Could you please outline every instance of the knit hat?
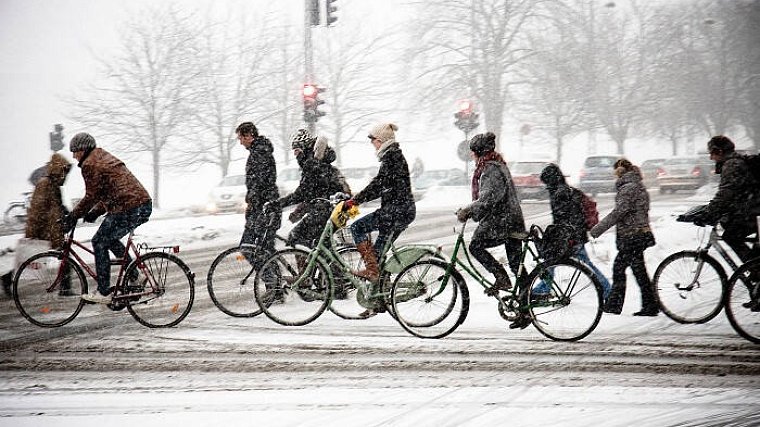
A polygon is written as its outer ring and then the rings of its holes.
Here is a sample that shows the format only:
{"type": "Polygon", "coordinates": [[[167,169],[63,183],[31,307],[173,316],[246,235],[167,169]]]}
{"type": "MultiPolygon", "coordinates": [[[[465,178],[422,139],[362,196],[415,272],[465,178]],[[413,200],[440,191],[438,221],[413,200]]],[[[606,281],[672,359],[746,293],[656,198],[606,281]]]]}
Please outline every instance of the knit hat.
{"type": "Polygon", "coordinates": [[[395,131],[398,130],[398,126],[392,123],[380,123],[382,124],[375,125],[370,132],[369,135],[370,136],[377,139],[382,143],[384,143],[391,139],[395,139],[395,131]]]}
{"type": "Polygon", "coordinates": [[[94,138],[89,134],[85,132],[82,132],[77,134],[71,139],[70,144],[70,151],[72,152],[92,150],[92,149],[96,148],[96,142],[94,138]]]}
{"type": "Polygon", "coordinates": [[[305,129],[299,129],[291,135],[291,146],[292,150],[299,149],[306,151],[312,150],[316,142],[316,138],[310,133],[305,129]]]}
{"type": "Polygon", "coordinates": [[[723,153],[729,153],[735,151],[735,145],[732,140],[727,137],[722,135],[718,135],[711,138],[708,143],[708,152],[711,152],[715,150],[719,150],[723,153]]]}
{"type": "Polygon", "coordinates": [[[470,141],[469,146],[470,150],[480,157],[490,152],[495,150],[495,134],[491,132],[485,132],[487,133],[475,135],[470,141]]]}

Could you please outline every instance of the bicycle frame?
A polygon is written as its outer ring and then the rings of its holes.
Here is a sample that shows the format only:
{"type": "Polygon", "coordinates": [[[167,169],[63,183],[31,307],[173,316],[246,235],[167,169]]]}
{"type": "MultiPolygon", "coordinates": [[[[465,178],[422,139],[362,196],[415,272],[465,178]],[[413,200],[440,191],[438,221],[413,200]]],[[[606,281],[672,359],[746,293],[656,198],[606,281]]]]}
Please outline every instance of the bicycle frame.
{"type": "MultiPolygon", "coordinates": [[[[700,255],[699,262],[690,283],[685,286],[678,286],[678,290],[683,290],[690,291],[696,286],[701,274],[704,263],[703,256],[710,256],[708,253],[713,246],[717,252],[726,263],[735,271],[738,267],[728,252],[721,243],[722,240],[720,235],[716,232],[716,226],[713,226],[709,234],[707,244],[703,247],[699,246],[696,250],[700,255]]],[[[723,272],[725,273],[725,268],[723,272]]]]}

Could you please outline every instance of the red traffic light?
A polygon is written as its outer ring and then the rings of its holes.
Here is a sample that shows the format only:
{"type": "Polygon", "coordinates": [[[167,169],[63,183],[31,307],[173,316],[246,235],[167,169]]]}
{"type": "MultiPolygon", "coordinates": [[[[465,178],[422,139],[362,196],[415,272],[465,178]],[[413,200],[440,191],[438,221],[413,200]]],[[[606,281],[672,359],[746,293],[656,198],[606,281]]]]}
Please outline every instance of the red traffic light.
{"type": "Polygon", "coordinates": [[[304,97],[311,98],[315,97],[318,93],[318,89],[316,85],[310,84],[304,84],[302,92],[304,97]]]}
{"type": "Polygon", "coordinates": [[[473,106],[472,102],[468,100],[461,100],[459,103],[459,111],[464,113],[468,113],[468,114],[472,112],[473,106]]]}

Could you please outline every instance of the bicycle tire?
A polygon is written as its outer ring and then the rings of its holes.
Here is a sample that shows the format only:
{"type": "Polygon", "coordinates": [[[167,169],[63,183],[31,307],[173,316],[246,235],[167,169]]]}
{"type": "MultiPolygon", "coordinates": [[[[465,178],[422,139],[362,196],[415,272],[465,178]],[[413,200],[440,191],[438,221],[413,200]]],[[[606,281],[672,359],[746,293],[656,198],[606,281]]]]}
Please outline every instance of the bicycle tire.
{"type": "MultiPolygon", "coordinates": [[[[360,315],[365,309],[357,300],[358,289],[350,280],[344,277],[345,274],[350,274],[350,272],[344,272],[337,268],[333,268],[332,271],[334,284],[332,288],[333,294],[329,309],[333,313],[339,317],[349,320],[359,320],[364,318],[360,315]]],[[[336,252],[352,270],[359,270],[363,268],[364,264],[358,249],[354,246],[345,246],[336,250],[336,252]]]]}
{"type": "Polygon", "coordinates": [[[543,335],[555,341],[577,341],[586,337],[596,328],[602,316],[603,290],[598,278],[586,265],[571,258],[556,262],[538,264],[528,277],[528,287],[522,302],[527,302],[528,313],[535,328],[543,335]],[[534,288],[549,280],[551,284],[549,294],[533,293],[534,288]]]}
{"type": "Polygon", "coordinates": [[[435,259],[423,259],[415,262],[403,269],[394,280],[391,290],[391,305],[396,319],[404,330],[417,337],[435,339],[442,338],[452,333],[465,320],[469,310],[469,293],[466,283],[457,270],[453,269],[446,284],[443,288],[439,285],[444,277],[449,266],[446,262],[435,259]]]}
{"type": "MultiPolygon", "coordinates": [[[[229,316],[245,318],[257,316],[263,312],[256,302],[254,292],[255,271],[249,260],[258,254],[263,254],[263,250],[244,246],[240,247],[236,246],[223,251],[213,261],[207,275],[207,290],[212,301],[218,309],[229,316]]],[[[265,256],[261,261],[263,261],[269,256],[265,256]]]]}
{"type": "Polygon", "coordinates": [[[124,277],[131,277],[138,271],[136,286],[140,289],[127,289],[135,293],[145,292],[140,296],[126,299],[127,308],[133,318],[141,324],[150,328],[166,328],[175,326],[179,323],[190,313],[194,300],[194,276],[189,267],[180,259],[172,254],[161,252],[149,252],[141,256],[139,261],[134,259],[127,268],[124,277]]]}
{"type": "Polygon", "coordinates": [[[69,292],[64,291],[61,287],[63,282],[58,279],[63,255],[62,251],[47,251],[32,256],[21,264],[14,277],[12,292],[15,305],[25,319],[35,325],[42,327],[60,327],[72,321],[81,311],[84,305],[81,295],[87,292],[87,284],[85,275],[82,269],[70,256],[66,264],[69,269],[69,292]]]}
{"type": "Polygon", "coordinates": [[[302,249],[290,248],[277,251],[268,258],[257,273],[254,285],[254,294],[257,302],[267,317],[279,324],[286,326],[303,326],[315,320],[327,309],[331,302],[332,286],[325,266],[318,260],[314,265],[308,277],[301,278],[307,271],[302,263],[309,257],[309,252],[302,249]],[[295,282],[300,280],[298,287],[294,287],[295,282]]]}
{"type": "Polygon", "coordinates": [[[752,282],[749,278],[748,273],[754,269],[760,269],[760,258],[757,258],[744,264],[733,274],[729,280],[724,303],[728,320],[731,325],[740,336],[756,344],[760,344],[760,282],[752,282]]]}
{"type": "Polygon", "coordinates": [[[717,316],[722,309],[727,281],[725,270],[716,259],[709,255],[695,251],[680,251],[668,256],[658,265],[653,278],[653,285],[657,294],[657,298],[661,311],[672,320],[682,324],[705,323],[717,316]],[[700,259],[704,261],[699,277],[695,277],[696,269],[700,259]],[[696,284],[690,283],[696,279],[696,284]]]}
{"type": "Polygon", "coordinates": [[[24,224],[26,220],[27,213],[27,209],[24,203],[12,203],[5,211],[3,220],[6,225],[11,226],[16,226],[24,224]]]}

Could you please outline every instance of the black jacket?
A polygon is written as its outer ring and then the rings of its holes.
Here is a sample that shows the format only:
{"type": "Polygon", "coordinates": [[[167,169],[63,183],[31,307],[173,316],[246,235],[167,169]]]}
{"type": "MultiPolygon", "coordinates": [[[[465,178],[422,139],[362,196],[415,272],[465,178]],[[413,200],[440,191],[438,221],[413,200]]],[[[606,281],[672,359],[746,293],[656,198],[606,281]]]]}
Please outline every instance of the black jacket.
{"type": "Polygon", "coordinates": [[[541,180],[545,183],[549,193],[550,203],[553,219],[553,223],[558,224],[569,225],[573,230],[573,240],[578,244],[582,244],[587,242],[588,238],[580,191],[568,185],[559,168],[554,165],[549,165],[542,171],[541,180]]]}
{"type": "Polygon", "coordinates": [[[720,168],[720,181],[717,192],[707,207],[705,214],[708,223],[715,223],[722,218],[723,227],[742,226],[756,227],[756,216],[760,215],[760,183],[756,182],[750,171],[746,160],[740,155],[734,152],[726,157],[720,168]]]}
{"type": "Polygon", "coordinates": [[[336,193],[343,191],[343,187],[339,179],[339,174],[335,167],[330,164],[335,155],[320,160],[312,157],[304,161],[301,165],[301,177],[298,187],[290,194],[280,199],[280,205],[284,207],[303,202],[310,202],[316,198],[327,198],[336,193]]]}
{"type": "Polygon", "coordinates": [[[388,148],[379,159],[381,164],[378,173],[366,187],[353,197],[356,202],[361,204],[381,197],[381,206],[376,212],[381,228],[387,228],[407,227],[416,217],[416,209],[411,187],[409,168],[401,149],[396,145],[388,148]]]}
{"type": "Polygon", "coordinates": [[[246,165],[246,184],[247,188],[246,201],[248,205],[247,210],[247,214],[257,214],[262,211],[264,203],[279,199],[279,193],[276,184],[276,166],[273,154],[273,147],[271,142],[264,136],[259,136],[254,139],[253,143],[249,149],[249,154],[246,165]]]}

